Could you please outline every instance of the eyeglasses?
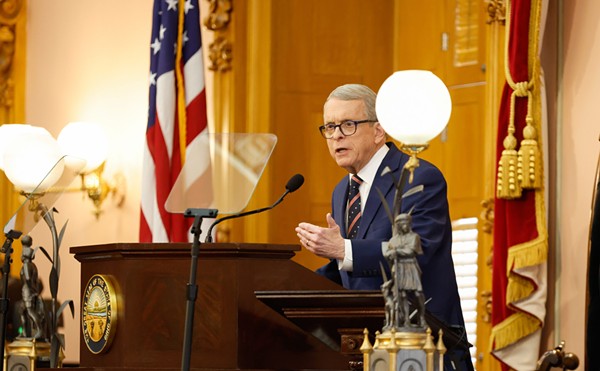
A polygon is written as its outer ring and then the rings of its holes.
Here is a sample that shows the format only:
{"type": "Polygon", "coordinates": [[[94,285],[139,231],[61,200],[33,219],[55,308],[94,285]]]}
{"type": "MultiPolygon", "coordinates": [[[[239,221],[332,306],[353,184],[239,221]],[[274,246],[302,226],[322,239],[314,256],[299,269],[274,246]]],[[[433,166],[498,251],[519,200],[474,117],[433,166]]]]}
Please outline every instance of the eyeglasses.
{"type": "Polygon", "coordinates": [[[356,121],[352,120],[346,120],[338,124],[329,123],[321,126],[319,128],[321,135],[326,139],[331,139],[334,135],[336,128],[339,128],[341,133],[345,136],[349,136],[353,135],[356,131],[358,124],[370,122],[377,122],[372,120],[367,119],[365,120],[356,121]]]}

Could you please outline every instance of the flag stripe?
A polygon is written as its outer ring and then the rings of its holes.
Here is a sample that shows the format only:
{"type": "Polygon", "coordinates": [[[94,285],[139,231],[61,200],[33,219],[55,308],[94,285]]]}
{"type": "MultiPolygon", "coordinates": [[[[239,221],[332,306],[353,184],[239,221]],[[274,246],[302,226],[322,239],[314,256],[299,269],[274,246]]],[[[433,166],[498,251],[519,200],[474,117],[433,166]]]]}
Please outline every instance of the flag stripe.
{"type": "MultiPolygon", "coordinates": [[[[202,56],[199,7],[198,0],[154,0],[153,25],[150,49],[150,78],[148,123],[144,153],[144,167],[142,177],[142,197],[141,201],[140,242],[180,242],[190,240],[189,228],[191,220],[185,219],[181,213],[172,213],[165,209],[165,203],[182,169],[189,147],[207,127],[206,97],[204,87],[204,72],[202,56]],[[183,11],[183,25],[179,28],[179,9],[183,11]],[[178,90],[182,95],[181,107],[177,105],[178,90]],[[176,62],[178,53],[181,57],[181,65],[176,62]],[[178,40],[181,44],[180,54],[178,52],[178,40]]],[[[195,151],[194,161],[202,161],[203,152],[195,151]]]]}

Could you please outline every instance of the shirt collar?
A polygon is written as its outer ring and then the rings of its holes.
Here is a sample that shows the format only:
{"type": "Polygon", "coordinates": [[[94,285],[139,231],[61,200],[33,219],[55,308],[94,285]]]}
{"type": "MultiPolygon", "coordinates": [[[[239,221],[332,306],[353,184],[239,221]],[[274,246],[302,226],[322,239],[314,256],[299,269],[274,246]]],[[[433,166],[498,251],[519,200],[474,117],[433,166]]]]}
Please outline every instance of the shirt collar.
{"type": "MultiPolygon", "coordinates": [[[[366,165],[357,174],[362,180],[368,184],[373,184],[376,173],[381,163],[389,150],[388,146],[384,144],[372,157],[366,165]]],[[[349,174],[349,178],[351,178],[352,174],[349,174]]]]}

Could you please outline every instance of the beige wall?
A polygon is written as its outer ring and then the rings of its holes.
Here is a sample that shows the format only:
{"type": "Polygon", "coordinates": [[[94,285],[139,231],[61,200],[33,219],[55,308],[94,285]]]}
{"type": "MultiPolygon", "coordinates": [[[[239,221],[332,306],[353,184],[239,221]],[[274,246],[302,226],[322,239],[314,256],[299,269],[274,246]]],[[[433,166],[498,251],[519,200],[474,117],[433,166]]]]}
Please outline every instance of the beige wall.
{"type": "MultiPolygon", "coordinates": [[[[58,210],[57,221],[60,228],[69,219],[61,253],[62,270],[60,280],[59,295],[61,300],[74,299],[76,310],[75,319],[66,319],[66,362],[79,362],[79,309],[80,305],[79,264],[69,253],[70,246],[115,242],[138,241],[140,186],[142,154],[147,116],[150,27],[152,16],[152,0],[29,0],[28,15],[28,31],[26,105],[26,122],[46,127],[55,137],[68,122],[82,120],[95,122],[105,127],[110,139],[110,154],[105,168],[108,175],[121,171],[126,175],[127,187],[126,201],[122,208],[117,209],[110,198],[105,202],[104,213],[97,221],[92,213],[93,207],[89,201],[83,201],[80,194],[64,194],[55,206],[58,210]]],[[[39,225],[32,233],[35,247],[40,244],[51,249],[51,242],[46,225],[39,225]]],[[[42,278],[48,277],[48,263],[40,254],[36,260],[42,278]]]]}
{"type": "Polygon", "coordinates": [[[597,67],[597,62],[600,58],[600,1],[564,1],[564,72],[562,80],[562,103],[563,115],[560,129],[562,148],[559,159],[562,170],[560,176],[558,233],[561,252],[559,313],[557,317],[560,331],[557,335],[557,340],[565,339],[568,350],[577,353],[582,360],[584,355],[586,269],[587,265],[589,226],[591,211],[591,201],[596,167],[600,150],[600,107],[597,102],[600,95],[600,72],[597,67]]]}
{"type": "MultiPolygon", "coordinates": [[[[109,199],[105,204],[105,212],[98,221],[93,217],[91,203],[83,202],[79,194],[66,194],[57,203],[59,227],[69,218],[69,223],[62,249],[62,268],[59,294],[62,300],[73,299],[76,309],[75,319],[79,319],[79,265],[67,251],[70,246],[100,243],[137,241],[139,214],[141,159],[147,111],[148,61],[152,0],[29,0],[28,27],[26,119],[28,123],[45,126],[56,136],[67,122],[78,120],[94,121],[105,127],[111,140],[111,149],[106,170],[108,174],[124,172],[127,179],[127,193],[125,205],[118,210],[109,199]]],[[[559,209],[557,233],[560,248],[559,299],[555,338],[567,340],[567,348],[583,358],[584,348],[586,257],[592,189],[596,164],[600,147],[598,140],[600,107],[596,102],[600,93],[600,73],[595,68],[595,61],[600,60],[600,45],[596,42],[600,37],[600,1],[565,1],[564,8],[564,74],[558,89],[562,92],[563,119],[559,127],[560,163],[558,198],[559,209]]],[[[67,337],[66,361],[77,362],[79,351],[79,320],[67,320],[64,332],[67,337]]],[[[33,230],[34,245],[52,246],[46,228],[42,226],[33,230]]],[[[38,262],[42,277],[48,277],[46,265],[41,258],[38,262]]]]}

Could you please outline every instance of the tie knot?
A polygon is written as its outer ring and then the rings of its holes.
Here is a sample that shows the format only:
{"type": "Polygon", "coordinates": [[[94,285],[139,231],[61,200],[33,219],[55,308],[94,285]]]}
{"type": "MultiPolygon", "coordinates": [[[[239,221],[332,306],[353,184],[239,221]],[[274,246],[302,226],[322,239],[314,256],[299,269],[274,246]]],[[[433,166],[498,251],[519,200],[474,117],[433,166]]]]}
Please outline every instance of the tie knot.
{"type": "Polygon", "coordinates": [[[360,177],[356,175],[352,175],[351,179],[351,183],[352,185],[356,185],[360,186],[363,182],[363,181],[360,177]]]}

